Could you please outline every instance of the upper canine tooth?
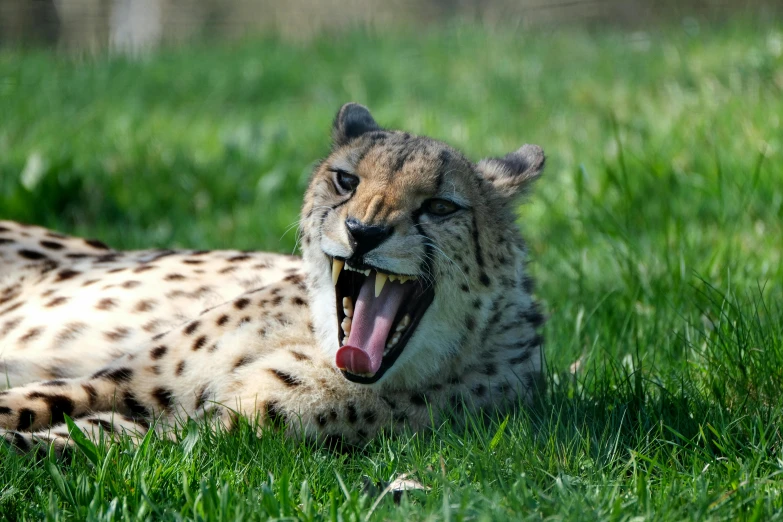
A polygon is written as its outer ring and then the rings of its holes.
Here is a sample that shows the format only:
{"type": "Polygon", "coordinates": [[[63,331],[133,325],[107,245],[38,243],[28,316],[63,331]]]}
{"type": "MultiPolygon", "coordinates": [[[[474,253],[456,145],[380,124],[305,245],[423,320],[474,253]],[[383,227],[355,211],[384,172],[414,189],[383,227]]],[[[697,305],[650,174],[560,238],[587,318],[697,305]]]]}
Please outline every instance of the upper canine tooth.
{"type": "Polygon", "coordinates": [[[332,274],[333,284],[336,286],[340,274],[345,264],[344,260],[334,259],[332,266],[332,274]]]}
{"type": "Polygon", "coordinates": [[[376,271],[375,286],[375,297],[377,298],[380,294],[388,278],[388,275],[376,271]]]}

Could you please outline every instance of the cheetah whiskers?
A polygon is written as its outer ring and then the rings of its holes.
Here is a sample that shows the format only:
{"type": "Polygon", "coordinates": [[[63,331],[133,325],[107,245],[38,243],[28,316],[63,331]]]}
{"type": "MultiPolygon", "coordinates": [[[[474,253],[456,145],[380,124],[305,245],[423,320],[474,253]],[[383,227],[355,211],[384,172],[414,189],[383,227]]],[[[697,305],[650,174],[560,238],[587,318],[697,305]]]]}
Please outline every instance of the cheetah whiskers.
{"type": "MultiPolygon", "coordinates": [[[[439,247],[428,237],[422,234],[418,234],[413,237],[420,237],[425,240],[424,244],[429,247],[433,248],[435,251],[435,255],[439,254],[445,258],[449,263],[453,264],[464,279],[467,285],[470,286],[470,282],[467,276],[458,264],[452,259],[439,247]]],[[[424,258],[433,261],[437,259],[430,254],[423,254],[424,258]]],[[[432,280],[431,284],[435,282],[432,280]]]]}
{"type": "MultiPolygon", "coordinates": [[[[294,255],[298,248],[300,244],[302,237],[304,234],[303,225],[305,218],[303,217],[297,220],[296,220],[289,225],[285,230],[279,239],[280,242],[291,230],[291,229],[296,228],[297,230],[295,238],[295,244],[292,250],[291,254],[294,255]]],[[[314,211],[318,209],[325,208],[330,210],[334,210],[330,207],[326,206],[315,206],[312,210],[314,211]]]]}
{"type": "Polygon", "coordinates": [[[293,229],[296,228],[295,240],[295,244],[291,252],[291,255],[294,255],[299,245],[303,232],[301,225],[304,218],[300,218],[291,223],[284,231],[278,240],[280,243],[286,235],[293,229]]]}

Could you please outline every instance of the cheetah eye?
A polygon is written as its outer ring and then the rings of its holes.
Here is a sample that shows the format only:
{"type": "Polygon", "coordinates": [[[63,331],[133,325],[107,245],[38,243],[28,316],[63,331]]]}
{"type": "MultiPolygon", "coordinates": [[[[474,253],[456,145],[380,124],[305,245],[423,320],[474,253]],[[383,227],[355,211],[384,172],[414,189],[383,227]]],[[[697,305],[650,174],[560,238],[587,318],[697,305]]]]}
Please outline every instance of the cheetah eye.
{"type": "Polygon", "coordinates": [[[358,185],[360,181],[358,177],[345,171],[338,169],[333,169],[333,181],[338,194],[345,195],[354,191],[358,185]]]}
{"type": "Polygon", "coordinates": [[[448,200],[437,198],[433,198],[424,202],[422,209],[426,212],[435,216],[446,216],[452,214],[461,208],[458,205],[448,200]]]}

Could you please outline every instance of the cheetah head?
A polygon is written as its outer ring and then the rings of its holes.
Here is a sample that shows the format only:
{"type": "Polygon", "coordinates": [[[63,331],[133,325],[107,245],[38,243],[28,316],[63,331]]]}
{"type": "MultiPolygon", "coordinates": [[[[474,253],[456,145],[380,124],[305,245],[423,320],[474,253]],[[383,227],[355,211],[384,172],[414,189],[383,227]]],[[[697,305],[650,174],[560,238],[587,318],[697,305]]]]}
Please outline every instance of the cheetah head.
{"type": "Polygon", "coordinates": [[[340,108],[333,125],[331,154],[315,168],[306,195],[302,219],[302,239],[316,333],[321,347],[349,381],[367,384],[414,386],[431,379],[469,352],[487,348],[481,335],[491,320],[488,305],[502,293],[522,291],[520,281],[525,277],[524,246],[515,222],[516,199],[540,175],[545,161],[542,149],[528,144],[502,158],[471,162],[450,146],[432,139],[380,128],[365,106],[349,103],[340,108]]]}

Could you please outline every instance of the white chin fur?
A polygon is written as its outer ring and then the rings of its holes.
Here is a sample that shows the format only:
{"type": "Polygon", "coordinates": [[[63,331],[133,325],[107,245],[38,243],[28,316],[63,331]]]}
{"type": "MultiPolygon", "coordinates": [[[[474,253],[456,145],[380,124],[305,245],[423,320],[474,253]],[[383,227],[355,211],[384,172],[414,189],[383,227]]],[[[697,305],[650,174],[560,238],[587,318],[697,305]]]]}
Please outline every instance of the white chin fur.
{"type": "Polygon", "coordinates": [[[308,278],[312,320],[314,325],[316,341],[323,352],[333,360],[339,347],[335,295],[331,275],[331,268],[328,258],[319,250],[305,249],[303,257],[308,278]]]}

